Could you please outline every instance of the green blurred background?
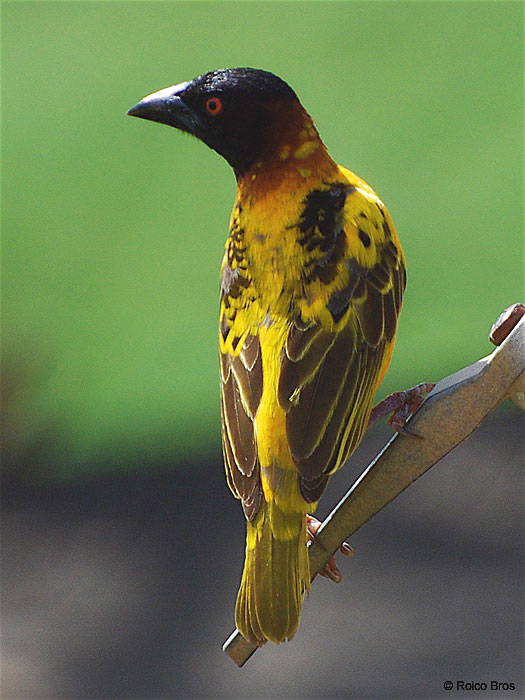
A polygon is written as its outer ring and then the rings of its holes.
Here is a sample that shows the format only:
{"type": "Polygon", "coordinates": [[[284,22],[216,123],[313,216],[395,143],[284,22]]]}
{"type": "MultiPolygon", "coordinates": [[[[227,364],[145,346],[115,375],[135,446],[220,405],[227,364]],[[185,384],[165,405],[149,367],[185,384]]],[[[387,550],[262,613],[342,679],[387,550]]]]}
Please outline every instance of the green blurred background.
{"type": "Polygon", "coordinates": [[[128,465],[137,453],[178,459],[217,451],[219,443],[216,337],[218,272],[235,182],[227,164],[203,145],[169,128],[126,118],[125,111],[143,95],[214,68],[242,65],[266,68],[288,80],[312,114],[331,154],[371,183],[389,206],[407,252],[409,283],[394,362],[381,394],[425,380],[436,379],[488,353],[487,331],[500,310],[521,297],[522,150],[521,3],[253,2],[4,2],[3,8],[3,319],[4,367],[9,388],[12,441],[47,437],[41,474],[54,477],[70,476],[111,455],[112,467],[128,465]]]}

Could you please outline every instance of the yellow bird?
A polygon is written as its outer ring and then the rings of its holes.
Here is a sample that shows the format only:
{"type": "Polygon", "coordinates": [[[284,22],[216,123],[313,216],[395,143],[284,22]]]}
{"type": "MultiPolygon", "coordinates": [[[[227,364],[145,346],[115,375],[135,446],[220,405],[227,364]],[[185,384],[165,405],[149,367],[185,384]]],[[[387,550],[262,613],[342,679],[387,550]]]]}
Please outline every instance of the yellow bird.
{"type": "Polygon", "coordinates": [[[241,503],[248,523],[245,564],[236,606],[236,623],[243,636],[252,643],[279,642],[292,638],[298,626],[303,598],[310,585],[306,514],[314,511],[330,475],[343,465],[361,441],[369,423],[373,398],[390,362],[405,283],[404,255],[392,220],[382,200],[365,181],[330,158],[311,118],[287,83],[271,73],[246,67],[214,71],[148,96],[129,110],[128,114],[170,125],[197,137],[228,160],[237,178],[237,192],[222,264],[219,336],[221,371],[223,446],[228,484],[241,503]]]}

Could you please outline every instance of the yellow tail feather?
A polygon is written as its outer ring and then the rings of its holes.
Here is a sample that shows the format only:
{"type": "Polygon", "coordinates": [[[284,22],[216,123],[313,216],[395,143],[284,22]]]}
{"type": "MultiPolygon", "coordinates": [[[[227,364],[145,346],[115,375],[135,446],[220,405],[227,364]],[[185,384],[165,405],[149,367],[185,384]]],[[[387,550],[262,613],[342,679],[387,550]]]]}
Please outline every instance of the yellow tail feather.
{"type": "Polygon", "coordinates": [[[239,630],[246,639],[257,644],[265,641],[282,642],[293,637],[298,627],[304,593],[309,590],[310,582],[308,553],[306,545],[306,520],[303,512],[284,513],[273,503],[263,502],[257,515],[253,522],[247,521],[247,538],[245,564],[236,606],[236,623],[239,630]]]}

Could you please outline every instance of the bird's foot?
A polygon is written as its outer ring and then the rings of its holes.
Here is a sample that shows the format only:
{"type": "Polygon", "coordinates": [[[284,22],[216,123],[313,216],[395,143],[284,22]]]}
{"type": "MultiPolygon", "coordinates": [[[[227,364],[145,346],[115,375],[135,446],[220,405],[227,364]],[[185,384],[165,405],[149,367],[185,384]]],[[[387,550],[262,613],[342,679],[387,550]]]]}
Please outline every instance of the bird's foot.
{"type": "Polygon", "coordinates": [[[387,397],[372,409],[369,422],[369,426],[386,415],[391,414],[388,421],[395,431],[409,437],[420,438],[421,436],[408,430],[405,425],[410,415],[416,412],[423,402],[426,395],[431,392],[435,385],[434,383],[422,383],[405,391],[395,392],[387,397]]]}
{"type": "MultiPolygon", "coordinates": [[[[320,575],[330,579],[336,583],[339,583],[342,579],[342,574],[337,566],[334,553],[330,558],[323,568],[319,573],[320,575]]],[[[306,515],[307,525],[307,534],[311,541],[315,541],[320,547],[324,548],[321,541],[317,538],[317,533],[322,523],[314,517],[308,514],[306,515]]],[[[347,542],[343,542],[339,547],[339,551],[346,556],[350,556],[353,555],[353,550],[347,542]]]]}

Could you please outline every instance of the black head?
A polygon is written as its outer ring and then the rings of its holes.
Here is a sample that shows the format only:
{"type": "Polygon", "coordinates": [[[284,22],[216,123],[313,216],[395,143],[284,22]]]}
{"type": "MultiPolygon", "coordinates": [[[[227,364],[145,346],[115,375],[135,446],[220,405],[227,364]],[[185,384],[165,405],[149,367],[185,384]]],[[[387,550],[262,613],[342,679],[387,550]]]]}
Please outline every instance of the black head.
{"type": "Polygon", "coordinates": [[[224,157],[234,169],[237,175],[242,175],[267,149],[272,131],[277,127],[276,120],[300,105],[294,92],[284,81],[270,72],[249,68],[236,68],[213,71],[189,81],[151,94],[129,110],[128,114],[170,125],[196,136],[224,157]]]}

